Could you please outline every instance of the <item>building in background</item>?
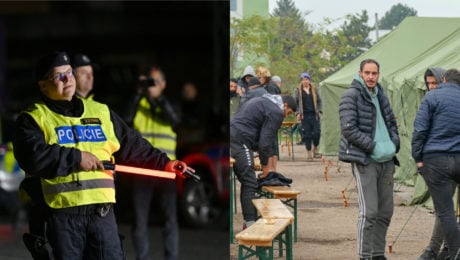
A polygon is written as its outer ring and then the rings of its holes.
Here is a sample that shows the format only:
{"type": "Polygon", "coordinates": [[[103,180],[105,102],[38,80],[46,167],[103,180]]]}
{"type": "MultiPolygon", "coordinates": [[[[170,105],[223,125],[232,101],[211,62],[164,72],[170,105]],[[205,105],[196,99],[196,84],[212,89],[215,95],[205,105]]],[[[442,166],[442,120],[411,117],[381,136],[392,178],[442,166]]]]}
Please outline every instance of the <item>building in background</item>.
{"type": "Polygon", "coordinates": [[[269,15],[269,4],[268,0],[230,0],[230,16],[233,17],[241,19],[244,18],[249,17],[253,15],[258,15],[268,19],[269,15]]]}

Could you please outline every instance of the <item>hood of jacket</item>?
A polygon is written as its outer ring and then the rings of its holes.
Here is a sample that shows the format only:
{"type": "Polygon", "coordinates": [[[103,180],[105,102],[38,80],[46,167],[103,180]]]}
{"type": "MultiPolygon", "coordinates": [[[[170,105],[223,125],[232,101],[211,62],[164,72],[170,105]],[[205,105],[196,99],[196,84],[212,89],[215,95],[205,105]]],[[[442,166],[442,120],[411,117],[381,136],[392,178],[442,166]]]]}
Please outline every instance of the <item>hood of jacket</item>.
{"type": "Polygon", "coordinates": [[[438,67],[434,67],[432,68],[428,68],[425,73],[424,78],[424,82],[427,89],[429,91],[428,85],[426,80],[427,74],[430,70],[434,77],[435,77],[438,84],[438,85],[442,83],[442,78],[446,70],[442,68],[438,67]]]}
{"type": "Polygon", "coordinates": [[[250,76],[255,77],[255,72],[253,68],[251,67],[253,66],[248,65],[244,70],[242,78],[244,78],[244,77],[249,75],[250,76]]]}
{"type": "Polygon", "coordinates": [[[284,104],[280,95],[265,94],[261,97],[268,99],[278,106],[283,112],[284,110],[284,104]]]}

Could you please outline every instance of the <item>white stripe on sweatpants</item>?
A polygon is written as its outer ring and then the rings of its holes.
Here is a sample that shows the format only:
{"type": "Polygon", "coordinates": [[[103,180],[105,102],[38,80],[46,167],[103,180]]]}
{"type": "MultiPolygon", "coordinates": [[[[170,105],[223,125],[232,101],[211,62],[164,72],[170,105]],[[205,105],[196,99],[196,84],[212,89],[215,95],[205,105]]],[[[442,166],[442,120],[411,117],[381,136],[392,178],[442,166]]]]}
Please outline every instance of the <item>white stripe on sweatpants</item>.
{"type": "Polygon", "coordinates": [[[362,188],[361,180],[359,171],[358,170],[355,163],[353,163],[352,166],[353,173],[355,177],[357,183],[358,203],[359,206],[362,206],[362,210],[360,207],[359,210],[359,214],[363,214],[362,218],[358,216],[357,241],[357,252],[359,256],[362,256],[363,238],[363,234],[365,225],[366,217],[365,219],[366,206],[364,194],[362,188]]]}

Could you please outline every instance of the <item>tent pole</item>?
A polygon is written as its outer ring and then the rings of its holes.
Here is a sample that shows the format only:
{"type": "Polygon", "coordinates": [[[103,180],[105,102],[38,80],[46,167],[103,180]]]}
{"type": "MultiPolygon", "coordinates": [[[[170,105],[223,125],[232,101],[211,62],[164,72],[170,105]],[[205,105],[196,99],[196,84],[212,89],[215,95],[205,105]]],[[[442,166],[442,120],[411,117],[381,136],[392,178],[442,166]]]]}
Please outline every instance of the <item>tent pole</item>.
{"type": "Polygon", "coordinates": [[[396,237],[393,241],[393,242],[388,245],[389,249],[389,253],[392,253],[393,251],[393,247],[399,237],[407,224],[417,209],[420,204],[416,204],[412,212],[409,216],[396,237]]]}

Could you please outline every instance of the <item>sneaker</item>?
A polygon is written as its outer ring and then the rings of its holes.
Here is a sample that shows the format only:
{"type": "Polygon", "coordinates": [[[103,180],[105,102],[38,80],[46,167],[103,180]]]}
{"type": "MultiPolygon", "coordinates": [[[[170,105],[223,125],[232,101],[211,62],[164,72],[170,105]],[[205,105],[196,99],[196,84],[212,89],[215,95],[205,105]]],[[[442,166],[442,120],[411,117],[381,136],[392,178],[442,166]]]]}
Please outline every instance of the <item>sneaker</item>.
{"type": "Polygon", "coordinates": [[[419,260],[436,260],[437,258],[436,253],[429,247],[424,250],[424,252],[416,259],[419,260]]]}

